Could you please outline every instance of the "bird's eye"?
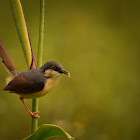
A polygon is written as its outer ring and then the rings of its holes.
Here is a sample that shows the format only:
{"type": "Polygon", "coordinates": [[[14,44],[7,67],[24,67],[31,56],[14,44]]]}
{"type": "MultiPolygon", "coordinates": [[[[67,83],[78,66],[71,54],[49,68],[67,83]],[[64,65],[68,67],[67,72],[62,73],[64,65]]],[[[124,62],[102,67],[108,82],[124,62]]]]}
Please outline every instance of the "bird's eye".
{"type": "Polygon", "coordinates": [[[52,70],[55,70],[56,68],[53,64],[51,67],[52,70]]]}

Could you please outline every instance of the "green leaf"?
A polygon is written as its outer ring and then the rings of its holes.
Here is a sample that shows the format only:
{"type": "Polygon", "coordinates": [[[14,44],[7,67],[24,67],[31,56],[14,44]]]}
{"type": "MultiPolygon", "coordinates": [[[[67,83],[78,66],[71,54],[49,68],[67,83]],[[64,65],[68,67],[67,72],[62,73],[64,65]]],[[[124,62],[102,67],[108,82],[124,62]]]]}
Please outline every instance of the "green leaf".
{"type": "Polygon", "coordinates": [[[46,124],[42,125],[41,127],[39,127],[37,131],[28,137],[23,140],[45,140],[49,138],[54,137],[60,136],[65,137],[70,140],[74,140],[74,138],[72,137],[66,132],[61,128],[55,125],[46,124]]]}
{"type": "Polygon", "coordinates": [[[18,34],[22,47],[26,60],[27,64],[29,68],[36,68],[36,62],[34,56],[33,50],[31,44],[29,35],[26,22],[25,19],[24,13],[22,7],[21,1],[19,0],[9,0],[10,2],[11,8],[13,15],[13,16],[17,30],[18,34]]]}

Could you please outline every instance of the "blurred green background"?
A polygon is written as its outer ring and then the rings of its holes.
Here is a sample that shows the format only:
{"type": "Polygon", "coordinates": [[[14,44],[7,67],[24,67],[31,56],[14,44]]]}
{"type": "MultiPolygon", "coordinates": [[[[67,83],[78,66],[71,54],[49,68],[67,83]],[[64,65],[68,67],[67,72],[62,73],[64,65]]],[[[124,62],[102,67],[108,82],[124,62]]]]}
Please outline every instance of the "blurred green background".
{"type": "MultiPolygon", "coordinates": [[[[49,124],[59,125],[78,140],[136,140],[140,139],[140,74],[139,70],[140,46],[140,1],[138,0],[131,1],[131,0],[52,0],[46,0],[45,33],[43,63],[52,60],[62,63],[65,69],[71,72],[71,79],[63,75],[57,87],[49,94],[39,100],[39,109],[41,118],[39,120],[39,125],[46,123],[49,124]]],[[[17,95],[0,90],[0,139],[3,140],[20,140],[29,135],[30,135],[31,118],[23,105],[20,101],[17,95]]],[[[0,38],[4,43],[14,62],[18,70],[22,71],[27,69],[26,63],[18,37],[8,0],[0,0],[0,38]]],[[[39,17],[39,0],[22,0],[25,14],[31,39],[33,48],[36,56],[37,56],[39,17]]],[[[0,89],[2,89],[5,85],[5,79],[8,75],[1,63],[0,66],[0,89]]],[[[26,100],[27,105],[31,108],[31,100],[26,100]]],[[[63,138],[56,138],[59,140],[63,138]]]]}

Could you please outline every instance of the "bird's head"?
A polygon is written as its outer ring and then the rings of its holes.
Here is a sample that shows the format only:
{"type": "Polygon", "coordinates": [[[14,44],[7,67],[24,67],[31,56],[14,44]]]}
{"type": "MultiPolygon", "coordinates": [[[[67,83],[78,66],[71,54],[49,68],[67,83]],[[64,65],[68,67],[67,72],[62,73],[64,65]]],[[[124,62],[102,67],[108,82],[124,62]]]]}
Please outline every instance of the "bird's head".
{"type": "Polygon", "coordinates": [[[59,77],[62,75],[60,74],[65,74],[69,76],[70,78],[70,73],[64,69],[63,70],[63,66],[59,63],[55,61],[51,61],[46,63],[39,69],[42,69],[40,70],[44,72],[46,77],[51,78],[59,77]]]}

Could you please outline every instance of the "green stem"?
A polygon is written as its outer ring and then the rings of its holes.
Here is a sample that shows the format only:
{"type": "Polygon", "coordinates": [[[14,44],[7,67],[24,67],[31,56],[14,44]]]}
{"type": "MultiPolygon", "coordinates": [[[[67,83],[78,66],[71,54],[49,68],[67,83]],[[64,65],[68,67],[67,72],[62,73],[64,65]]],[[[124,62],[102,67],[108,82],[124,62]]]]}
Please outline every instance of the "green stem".
{"type": "Polygon", "coordinates": [[[38,55],[37,62],[37,66],[40,67],[42,66],[42,61],[43,51],[43,47],[44,33],[44,23],[45,9],[45,0],[40,0],[40,23],[39,27],[40,25],[39,30],[39,35],[38,50],[38,55]]]}
{"type": "MultiPolygon", "coordinates": [[[[45,0],[40,0],[40,19],[39,34],[39,38],[38,49],[38,53],[37,66],[40,67],[42,66],[42,61],[43,51],[43,47],[44,31],[44,22],[45,6],[45,0]]],[[[38,119],[33,117],[32,118],[32,128],[31,133],[33,133],[37,130],[38,126],[38,119]]],[[[38,110],[38,105],[39,99],[33,99],[32,102],[32,112],[37,112],[38,110]]]]}
{"type": "MultiPolygon", "coordinates": [[[[31,126],[32,124],[31,128],[31,132],[32,134],[37,130],[38,126],[38,118],[36,118],[32,117],[32,122],[31,126]]],[[[32,112],[38,112],[38,99],[32,99],[32,112]]]]}

